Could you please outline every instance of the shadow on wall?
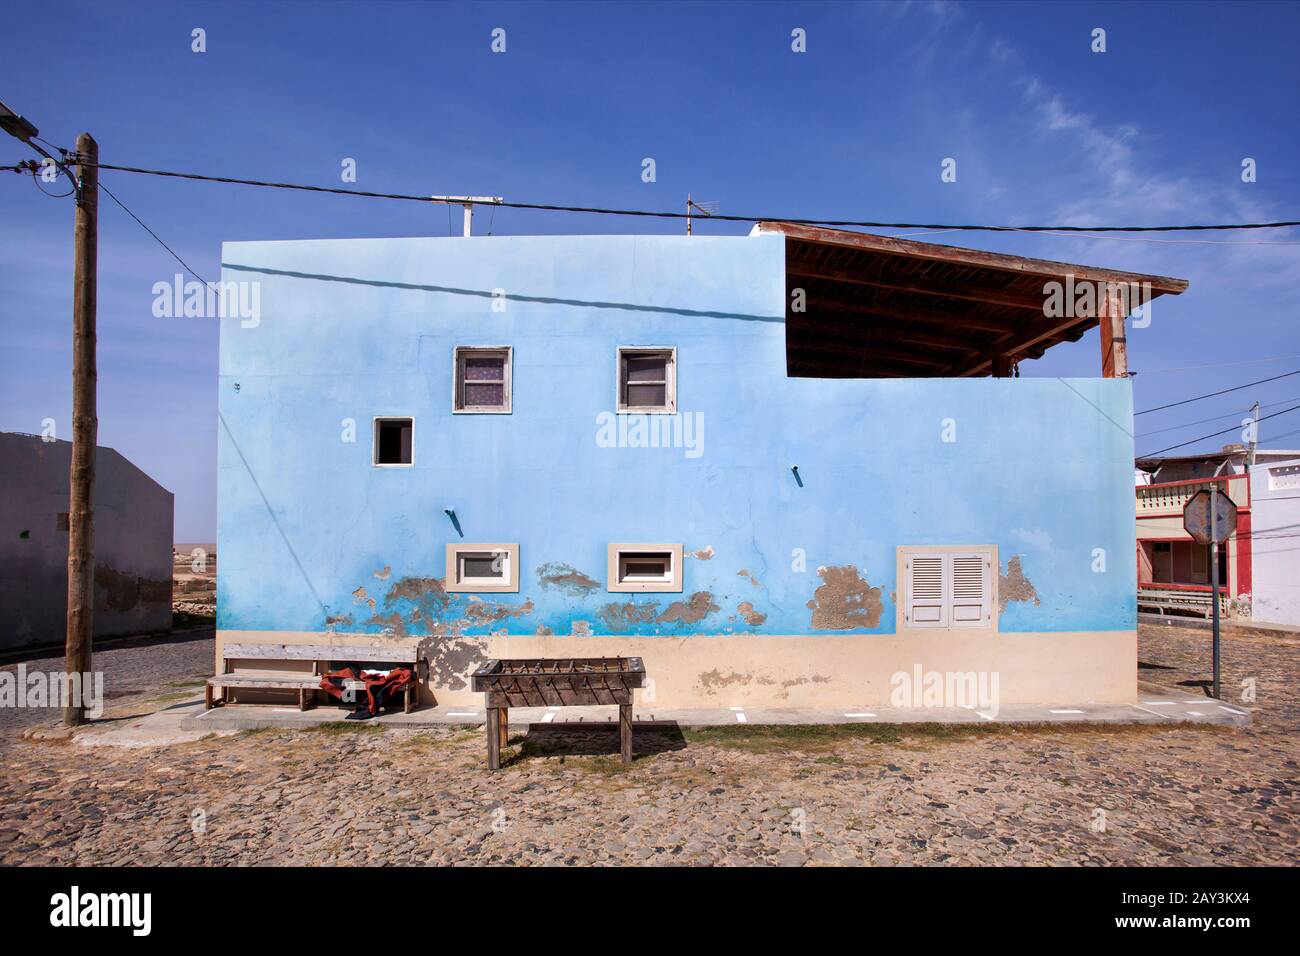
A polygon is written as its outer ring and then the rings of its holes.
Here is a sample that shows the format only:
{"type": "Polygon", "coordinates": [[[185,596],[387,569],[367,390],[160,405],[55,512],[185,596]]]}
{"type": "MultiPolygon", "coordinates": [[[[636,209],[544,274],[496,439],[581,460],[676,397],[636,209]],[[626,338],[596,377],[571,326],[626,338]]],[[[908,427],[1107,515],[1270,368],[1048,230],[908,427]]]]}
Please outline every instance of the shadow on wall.
{"type": "Polygon", "coordinates": [[[686,317],[706,317],[777,323],[785,323],[785,315],[766,316],[751,314],[645,305],[622,302],[572,299],[512,293],[508,294],[493,291],[390,281],[324,274],[316,274],[223,263],[222,269],[293,278],[470,297],[494,301],[514,302],[678,315],[686,317]]]}

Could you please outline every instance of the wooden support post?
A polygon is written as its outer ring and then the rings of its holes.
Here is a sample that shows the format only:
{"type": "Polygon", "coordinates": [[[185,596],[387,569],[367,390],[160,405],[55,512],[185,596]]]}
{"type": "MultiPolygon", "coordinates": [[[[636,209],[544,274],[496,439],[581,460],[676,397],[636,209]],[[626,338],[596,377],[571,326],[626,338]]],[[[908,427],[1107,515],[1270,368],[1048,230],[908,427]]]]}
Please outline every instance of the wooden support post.
{"type": "Polygon", "coordinates": [[[508,745],[508,739],[509,735],[508,728],[508,707],[501,707],[499,710],[499,721],[500,749],[504,750],[508,745]]]}
{"type": "MultiPolygon", "coordinates": [[[[79,182],[74,227],[73,377],[65,666],[66,673],[90,675],[92,667],[92,647],[94,592],[93,493],[97,439],[96,383],[97,215],[97,143],[89,133],[82,133],[77,140],[79,182]]],[[[77,700],[67,699],[63,711],[64,725],[73,726],[85,723],[84,696],[77,700]]]]}
{"type": "Polygon", "coordinates": [[[1099,325],[1102,355],[1102,376],[1106,378],[1123,378],[1128,376],[1128,368],[1125,323],[1127,315],[1124,293],[1114,283],[1108,283],[1100,296],[1099,325]]]}
{"type": "Polygon", "coordinates": [[[500,769],[500,709],[489,706],[486,711],[486,726],[488,769],[494,771],[500,769]]]}
{"type": "Polygon", "coordinates": [[[213,708],[214,704],[214,689],[211,683],[207,683],[205,686],[205,710],[209,710],[213,708]]]}
{"type": "Polygon", "coordinates": [[[633,730],[632,726],[633,716],[633,704],[619,704],[619,722],[620,744],[622,762],[629,764],[633,761],[633,730]]]}

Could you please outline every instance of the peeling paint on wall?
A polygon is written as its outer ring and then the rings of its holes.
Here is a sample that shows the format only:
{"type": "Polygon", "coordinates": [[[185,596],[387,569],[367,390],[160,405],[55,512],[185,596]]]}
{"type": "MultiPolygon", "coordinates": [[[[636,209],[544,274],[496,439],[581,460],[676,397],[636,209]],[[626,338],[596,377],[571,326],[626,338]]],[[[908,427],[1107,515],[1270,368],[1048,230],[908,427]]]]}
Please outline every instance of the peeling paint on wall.
{"type": "Polygon", "coordinates": [[[736,574],[739,576],[748,579],[751,584],[755,586],[760,586],[759,580],[747,569],[742,569],[736,574]]]}
{"type": "Polygon", "coordinates": [[[1038,607],[1041,603],[1034,586],[1023,573],[1020,555],[1015,555],[1008,560],[1005,574],[999,576],[999,611],[1005,610],[1010,601],[1032,601],[1038,607]]]}
{"type": "Polygon", "coordinates": [[[474,601],[467,607],[465,614],[467,620],[476,624],[485,624],[494,623],[509,618],[517,618],[529,615],[534,609],[534,603],[529,599],[522,605],[508,605],[495,602],[474,601]]]}
{"type": "Polygon", "coordinates": [[[369,597],[367,590],[363,585],[351,592],[355,604],[367,604],[373,612],[376,607],[376,601],[369,597]]]}
{"type": "Polygon", "coordinates": [[[373,572],[373,577],[379,580],[387,580],[391,575],[391,566],[386,565],[383,569],[373,572]]]}
{"type": "Polygon", "coordinates": [[[655,619],[657,623],[670,623],[693,624],[698,622],[709,614],[721,610],[713,600],[711,592],[700,591],[693,594],[688,602],[678,601],[672,603],[655,619]]]}
{"type": "Polygon", "coordinates": [[[599,582],[565,563],[549,562],[538,567],[536,571],[541,586],[545,589],[554,589],[573,596],[583,596],[600,587],[599,582]]]}
{"type": "Polygon", "coordinates": [[[469,685],[469,675],[488,659],[484,646],[484,638],[458,636],[449,638],[430,637],[420,643],[420,652],[428,664],[430,683],[436,687],[445,687],[450,690],[461,690],[469,685]]]}
{"type": "Polygon", "coordinates": [[[750,674],[744,674],[733,671],[725,675],[716,669],[699,675],[699,686],[708,690],[718,690],[738,686],[746,686],[752,683],[757,683],[761,685],[771,685],[775,683],[771,678],[766,677],[756,678],[750,674]]]}
{"type": "Polygon", "coordinates": [[[811,623],[814,628],[845,630],[872,628],[878,626],[882,612],[881,587],[873,587],[861,576],[857,567],[849,565],[834,567],[819,567],[818,572],[824,583],[815,590],[814,598],[805,605],[812,610],[811,623]]]}
{"type": "Polygon", "coordinates": [[[598,616],[607,629],[614,631],[628,630],[638,624],[654,622],[659,614],[659,605],[655,602],[639,604],[629,602],[615,602],[604,605],[599,612],[598,616]]]}
{"type": "Polygon", "coordinates": [[[710,545],[703,548],[692,551],[686,552],[686,557],[692,557],[704,561],[710,560],[715,554],[714,548],[710,545]]]}
{"type": "Polygon", "coordinates": [[[572,625],[572,636],[581,637],[587,637],[591,635],[590,626],[590,622],[583,620],[575,620],[572,625]]]}
{"type": "Polygon", "coordinates": [[[756,611],[751,602],[740,602],[737,606],[738,613],[743,617],[747,624],[754,626],[762,625],[766,621],[767,615],[756,611]]]}

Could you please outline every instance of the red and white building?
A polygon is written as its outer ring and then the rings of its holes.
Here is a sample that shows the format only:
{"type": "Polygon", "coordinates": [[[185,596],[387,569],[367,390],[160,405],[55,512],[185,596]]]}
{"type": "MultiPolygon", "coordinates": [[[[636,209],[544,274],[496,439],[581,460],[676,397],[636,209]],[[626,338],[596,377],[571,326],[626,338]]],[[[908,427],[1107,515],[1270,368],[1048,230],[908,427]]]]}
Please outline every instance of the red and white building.
{"type": "MultiPolygon", "coordinates": [[[[1183,509],[1189,497],[1215,486],[1237,506],[1237,527],[1220,549],[1219,578],[1221,613],[1235,617],[1251,617],[1255,555],[1253,543],[1251,479],[1247,466],[1247,448],[1234,444],[1210,454],[1136,460],[1136,524],[1139,610],[1165,612],[1187,611],[1209,615],[1211,610],[1210,562],[1208,548],[1195,542],[1183,527],[1183,509]]],[[[1256,467],[1300,458],[1300,451],[1256,450],[1256,467]]]]}

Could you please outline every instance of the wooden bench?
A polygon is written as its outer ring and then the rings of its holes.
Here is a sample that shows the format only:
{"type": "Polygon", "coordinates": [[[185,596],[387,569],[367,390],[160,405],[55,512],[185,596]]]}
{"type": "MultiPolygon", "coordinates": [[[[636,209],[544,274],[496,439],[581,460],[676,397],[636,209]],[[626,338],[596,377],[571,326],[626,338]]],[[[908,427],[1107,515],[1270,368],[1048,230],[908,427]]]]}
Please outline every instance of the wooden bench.
{"type": "MultiPolygon", "coordinates": [[[[423,660],[418,649],[418,641],[377,640],[372,642],[339,644],[224,644],[222,650],[222,672],[207,681],[205,692],[205,710],[227,702],[228,691],[243,689],[298,690],[299,708],[304,711],[315,705],[316,692],[321,689],[321,664],[332,662],[400,664],[411,668],[417,678],[404,690],[404,713],[411,713],[418,698],[418,685],[427,675],[427,662],[423,660]],[[231,662],[236,660],[269,661],[312,661],[312,673],[231,673],[231,662]]],[[[345,680],[343,688],[359,694],[364,692],[365,686],[361,680],[345,680]]]]}
{"type": "MultiPolygon", "coordinates": [[[[1156,609],[1162,616],[1168,611],[1187,611],[1198,614],[1207,619],[1212,616],[1212,600],[1209,591],[1193,591],[1169,588],[1143,587],[1138,590],[1138,608],[1156,609]]],[[[1219,592],[1220,608],[1222,614],[1226,616],[1229,611],[1226,588],[1221,588],[1219,592]]]]}

